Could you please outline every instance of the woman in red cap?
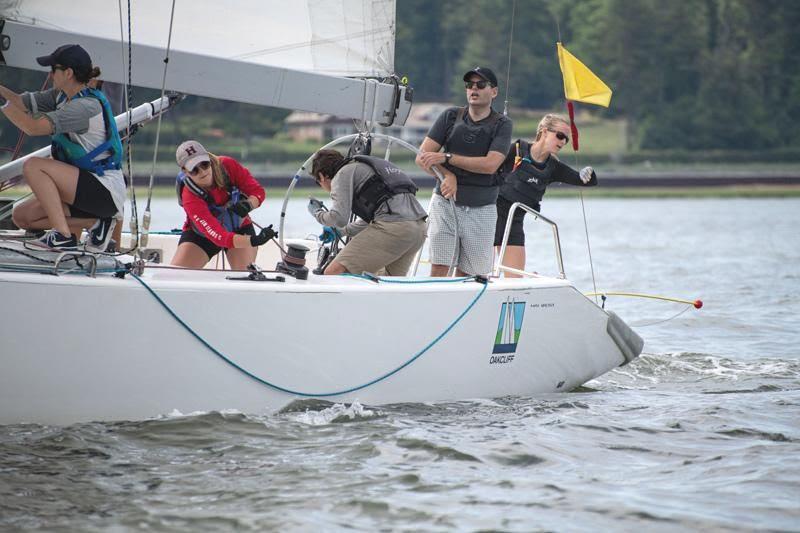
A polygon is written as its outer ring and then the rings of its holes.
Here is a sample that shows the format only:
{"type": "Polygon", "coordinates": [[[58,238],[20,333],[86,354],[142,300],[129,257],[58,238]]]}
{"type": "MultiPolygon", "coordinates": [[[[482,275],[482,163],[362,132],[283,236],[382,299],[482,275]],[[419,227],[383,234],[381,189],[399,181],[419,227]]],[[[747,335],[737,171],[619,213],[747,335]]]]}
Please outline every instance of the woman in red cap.
{"type": "Polygon", "coordinates": [[[246,168],[231,157],[211,155],[198,141],[187,140],[176,149],[176,161],[181,170],[178,180],[178,190],[179,202],[187,214],[177,251],[172,260],[171,265],[192,268],[203,268],[215,255],[224,249],[232,269],[241,271],[256,260],[257,247],[277,236],[271,225],[256,233],[248,213],[262,204],[265,198],[265,191],[246,168]]]}
{"type": "Polygon", "coordinates": [[[36,58],[40,65],[50,67],[53,87],[46,91],[18,94],[0,85],[0,94],[6,101],[2,108],[3,113],[26,134],[31,136],[52,135],[52,158],[31,157],[23,165],[23,176],[35,195],[15,207],[12,217],[19,228],[37,230],[51,230],[32,244],[49,249],[76,249],[82,228],[91,227],[85,242],[86,249],[105,252],[116,219],[123,211],[125,196],[125,183],[121,169],[122,147],[111,107],[102,92],[88,85],[101,74],[99,68],[93,66],[90,56],[81,46],[72,44],[59,47],[52,54],[36,58]]]}

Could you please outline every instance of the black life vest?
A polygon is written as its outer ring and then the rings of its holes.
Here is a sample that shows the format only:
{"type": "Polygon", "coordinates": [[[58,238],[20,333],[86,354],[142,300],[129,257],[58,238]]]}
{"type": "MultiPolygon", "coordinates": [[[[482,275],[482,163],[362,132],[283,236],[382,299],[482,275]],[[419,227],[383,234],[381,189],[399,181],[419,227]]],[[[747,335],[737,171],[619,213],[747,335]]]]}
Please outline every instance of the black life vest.
{"type": "MultiPolygon", "coordinates": [[[[462,155],[473,157],[481,157],[486,155],[496,134],[498,126],[504,116],[492,109],[489,116],[485,118],[485,122],[479,125],[471,125],[463,120],[468,111],[468,107],[464,106],[459,109],[453,121],[449,126],[443,146],[446,152],[460,153],[462,155]],[[451,141],[457,133],[465,137],[477,137],[469,153],[455,152],[450,147],[451,141]],[[485,136],[475,132],[491,131],[491,135],[485,136]],[[467,132],[461,132],[464,128],[467,132]]],[[[486,175],[469,172],[459,169],[454,170],[458,178],[458,185],[470,187],[497,187],[500,183],[496,172],[493,179],[487,179],[486,175]]],[[[455,167],[449,167],[452,171],[455,167]]]]}
{"type": "Polygon", "coordinates": [[[401,170],[390,162],[377,157],[362,155],[356,155],[351,160],[346,160],[345,164],[354,161],[369,165],[375,173],[365,181],[355,190],[352,205],[352,212],[365,221],[370,222],[374,219],[375,213],[379,207],[397,194],[407,193],[416,194],[418,188],[410,178],[401,170]]]}
{"type": "Polygon", "coordinates": [[[505,179],[500,191],[501,196],[510,202],[520,202],[540,211],[540,203],[545,193],[547,187],[552,181],[553,174],[557,167],[557,158],[549,156],[543,169],[536,165],[530,158],[531,143],[520,139],[515,142],[516,156],[514,160],[514,166],[510,172],[505,175],[505,179]]]}

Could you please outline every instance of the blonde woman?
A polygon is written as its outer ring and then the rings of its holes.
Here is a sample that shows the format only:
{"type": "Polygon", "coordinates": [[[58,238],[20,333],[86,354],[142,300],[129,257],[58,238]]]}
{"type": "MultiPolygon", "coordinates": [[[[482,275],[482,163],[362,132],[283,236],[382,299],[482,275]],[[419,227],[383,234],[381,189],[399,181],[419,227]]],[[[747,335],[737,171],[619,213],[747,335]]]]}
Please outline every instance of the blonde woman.
{"type": "MultiPolygon", "coordinates": [[[[500,189],[497,204],[497,220],[494,244],[498,253],[502,242],[510,208],[513,203],[520,202],[540,212],[540,204],[549,183],[560,182],[578,186],[597,186],[597,178],[592,167],[585,167],[578,172],[560,161],[557,156],[561,149],[569,143],[571,130],[567,118],[556,114],[546,114],[538,124],[536,136],[532,143],[519,139],[513,144],[499,172],[504,176],[504,182],[500,189]]],[[[504,258],[503,265],[519,270],[525,270],[525,239],[523,223],[526,212],[518,208],[514,214],[504,258]]],[[[519,277],[516,273],[506,272],[506,277],[519,277]]]]}
{"type": "Polygon", "coordinates": [[[243,270],[256,259],[257,248],[277,235],[270,226],[256,233],[248,213],[262,204],[265,198],[265,191],[246,168],[231,157],[211,155],[198,141],[189,140],[181,144],[176,150],[176,161],[182,172],[177,179],[179,203],[187,214],[178,247],[171,264],[191,268],[203,268],[215,255],[224,250],[233,270],[243,270]]]}

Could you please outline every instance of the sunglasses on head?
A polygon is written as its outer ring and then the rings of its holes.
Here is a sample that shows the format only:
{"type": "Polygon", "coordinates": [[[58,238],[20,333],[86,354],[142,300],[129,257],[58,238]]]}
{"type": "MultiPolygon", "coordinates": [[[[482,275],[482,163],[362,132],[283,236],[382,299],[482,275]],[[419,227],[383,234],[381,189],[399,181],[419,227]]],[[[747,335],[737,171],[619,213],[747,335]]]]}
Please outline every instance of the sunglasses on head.
{"type": "Polygon", "coordinates": [[[548,131],[555,133],[557,139],[560,140],[564,141],[569,144],[569,136],[565,134],[562,132],[550,129],[548,131]]]}
{"type": "Polygon", "coordinates": [[[482,89],[486,88],[489,84],[489,82],[485,80],[481,80],[477,81],[466,81],[465,84],[465,88],[467,89],[471,89],[474,87],[479,88],[477,89],[482,89]]]}
{"type": "Polygon", "coordinates": [[[193,176],[197,175],[200,171],[209,169],[211,165],[212,164],[208,161],[204,161],[199,163],[193,168],[195,169],[189,170],[187,171],[189,175],[193,176]]]}

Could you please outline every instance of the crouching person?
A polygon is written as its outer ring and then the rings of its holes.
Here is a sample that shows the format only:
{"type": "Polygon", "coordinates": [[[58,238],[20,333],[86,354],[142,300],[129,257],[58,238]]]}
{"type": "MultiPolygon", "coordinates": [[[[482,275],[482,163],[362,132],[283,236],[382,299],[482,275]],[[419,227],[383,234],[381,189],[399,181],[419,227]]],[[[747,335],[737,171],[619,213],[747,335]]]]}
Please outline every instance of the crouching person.
{"type": "Polygon", "coordinates": [[[28,230],[48,230],[39,240],[31,241],[31,245],[54,250],[76,250],[82,228],[90,228],[84,246],[88,251],[105,252],[109,244],[116,218],[121,216],[125,200],[125,183],[121,169],[122,147],[111,108],[104,94],[92,86],[100,73],[87,52],[79,45],[69,44],[58,47],[51,55],[37,57],[37,64],[50,67],[53,89],[18,94],[0,85],[0,97],[8,101],[0,108],[12,123],[31,136],[51,136],[51,158],[30,157],[23,166],[23,175],[34,195],[15,207],[12,217],[18,227],[28,230]]]}
{"type": "Polygon", "coordinates": [[[427,214],[415,197],[417,187],[401,170],[381,158],[359,155],[347,160],[337,150],[320,150],[314,157],[311,174],[322,188],[330,193],[332,202],[330,210],[326,210],[320,201],[312,198],[309,203],[308,210],[320,224],[336,228],[342,235],[353,237],[325,270],[323,274],[330,275],[346,273],[360,274],[364,272],[377,273],[383,269],[391,276],[405,276],[413,260],[425,240],[425,221],[427,214]],[[355,214],[358,218],[349,224],[351,214],[355,214]]]}
{"type": "Polygon", "coordinates": [[[186,214],[186,218],[178,247],[170,264],[190,268],[202,268],[223,249],[233,270],[244,270],[256,260],[257,248],[277,236],[271,225],[256,233],[248,213],[262,205],[265,199],[265,191],[246,168],[231,157],[211,155],[198,141],[188,140],[181,144],[176,150],[176,161],[181,170],[177,185],[179,202],[186,214]]]}

